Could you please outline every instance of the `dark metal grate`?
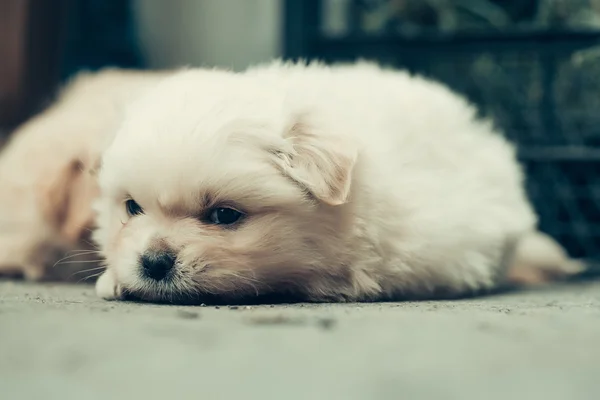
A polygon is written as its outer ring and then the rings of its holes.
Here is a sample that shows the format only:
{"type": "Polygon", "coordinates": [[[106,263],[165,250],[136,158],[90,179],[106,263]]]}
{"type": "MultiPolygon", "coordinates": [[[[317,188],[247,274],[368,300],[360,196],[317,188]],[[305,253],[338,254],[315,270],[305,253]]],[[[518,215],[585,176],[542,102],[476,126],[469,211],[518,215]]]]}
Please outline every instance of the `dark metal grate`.
{"type": "Polygon", "coordinates": [[[287,0],[286,5],[286,57],[291,58],[317,58],[326,61],[348,61],[364,58],[403,68],[443,81],[478,105],[483,115],[492,117],[509,138],[518,144],[521,158],[528,172],[528,191],[541,219],[541,228],[561,241],[573,256],[600,259],[600,46],[600,1],[597,10],[580,10],[575,7],[593,7],[594,0],[518,0],[510,1],[478,0],[447,2],[475,5],[474,12],[458,14],[454,22],[456,29],[445,29],[443,23],[427,14],[419,15],[423,22],[419,25],[402,17],[386,18],[391,5],[422,4],[443,4],[442,0],[287,0]],[[506,6],[504,17],[499,12],[498,3],[506,6]],[[591,11],[597,13],[597,20],[589,18],[591,11]],[[464,30],[457,21],[466,21],[464,30]],[[484,24],[481,15],[487,16],[484,24]]]}

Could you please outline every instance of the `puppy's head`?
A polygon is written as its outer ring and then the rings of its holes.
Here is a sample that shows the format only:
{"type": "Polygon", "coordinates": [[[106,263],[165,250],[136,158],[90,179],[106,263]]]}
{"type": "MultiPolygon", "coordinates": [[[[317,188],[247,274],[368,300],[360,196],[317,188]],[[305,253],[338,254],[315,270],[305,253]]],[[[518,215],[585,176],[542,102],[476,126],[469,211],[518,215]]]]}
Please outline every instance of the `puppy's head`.
{"type": "Polygon", "coordinates": [[[270,294],[296,295],[311,299],[338,298],[351,288],[344,243],[351,216],[350,189],[357,148],[339,139],[311,110],[290,110],[276,91],[263,87],[244,76],[212,71],[187,71],[166,81],[148,96],[133,106],[115,140],[104,155],[99,179],[102,193],[98,206],[99,217],[96,238],[120,286],[127,292],[145,300],[162,301],[202,301],[213,296],[229,301],[270,294]]]}

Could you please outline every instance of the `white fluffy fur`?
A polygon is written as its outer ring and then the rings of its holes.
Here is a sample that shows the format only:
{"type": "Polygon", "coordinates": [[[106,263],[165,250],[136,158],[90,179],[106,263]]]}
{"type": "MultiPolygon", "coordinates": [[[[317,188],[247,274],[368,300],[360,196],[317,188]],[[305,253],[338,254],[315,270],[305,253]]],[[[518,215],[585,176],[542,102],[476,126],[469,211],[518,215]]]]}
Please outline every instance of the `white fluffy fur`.
{"type": "MultiPolygon", "coordinates": [[[[97,284],[98,293],[105,298],[119,298],[125,291],[147,300],[179,299],[210,295],[233,299],[271,293],[289,293],[310,300],[366,300],[456,295],[493,287],[503,279],[502,264],[521,237],[536,237],[536,217],[524,194],[522,173],[517,163],[513,147],[495,131],[489,122],[476,119],[474,107],[440,84],[401,72],[383,70],[371,64],[331,67],[315,64],[309,66],[274,63],[241,73],[201,70],[182,71],[167,79],[133,105],[104,157],[99,179],[102,195],[97,204],[99,228],[94,235],[108,261],[108,269],[97,284]],[[171,280],[158,282],[142,277],[138,259],[146,250],[163,246],[177,253],[176,269],[171,280]],[[201,216],[217,205],[233,206],[248,214],[234,229],[207,224],[201,216]],[[123,204],[131,196],[144,208],[145,214],[129,218],[123,204]]],[[[542,262],[560,269],[566,258],[561,255],[542,262]]]]}

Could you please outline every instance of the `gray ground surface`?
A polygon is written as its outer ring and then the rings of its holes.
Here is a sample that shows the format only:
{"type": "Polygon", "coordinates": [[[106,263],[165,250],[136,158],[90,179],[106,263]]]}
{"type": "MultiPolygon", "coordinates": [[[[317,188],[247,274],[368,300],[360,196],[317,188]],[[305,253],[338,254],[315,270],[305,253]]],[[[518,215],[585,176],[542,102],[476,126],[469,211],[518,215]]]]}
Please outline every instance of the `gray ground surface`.
{"type": "Polygon", "coordinates": [[[0,281],[0,399],[222,399],[526,399],[600,399],[600,282],[451,302],[268,306],[231,308],[162,306],[147,304],[105,302],[95,298],[91,286],[37,285],[0,281]]]}

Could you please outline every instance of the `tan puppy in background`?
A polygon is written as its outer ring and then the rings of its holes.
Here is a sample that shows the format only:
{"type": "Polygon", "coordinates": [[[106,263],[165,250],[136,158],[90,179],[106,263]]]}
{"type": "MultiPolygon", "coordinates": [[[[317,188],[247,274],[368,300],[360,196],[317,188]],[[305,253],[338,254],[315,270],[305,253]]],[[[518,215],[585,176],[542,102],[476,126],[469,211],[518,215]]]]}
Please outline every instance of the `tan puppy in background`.
{"type": "Polygon", "coordinates": [[[442,85],[401,72],[387,71],[371,65],[327,67],[316,64],[310,66],[273,64],[240,73],[200,70],[182,71],[166,79],[133,105],[102,159],[96,238],[109,267],[96,284],[99,296],[117,300],[127,294],[149,301],[201,301],[212,297],[229,302],[271,294],[291,295],[310,301],[360,301],[455,296],[496,287],[507,279],[535,282],[580,271],[583,266],[568,259],[558,245],[536,230],[536,217],[524,193],[522,172],[516,161],[514,148],[485,121],[477,120],[474,107],[442,85]]]}
{"type": "Polygon", "coordinates": [[[97,162],[102,151],[111,140],[115,130],[123,115],[126,104],[162,77],[164,73],[131,72],[116,70],[106,70],[99,73],[81,74],[66,86],[52,106],[17,129],[0,154],[0,275],[24,274],[28,279],[81,279],[84,275],[72,275],[77,271],[94,267],[84,262],[99,259],[98,255],[91,252],[78,253],[55,268],[50,268],[72,250],[94,249],[88,238],[93,219],[91,205],[98,192],[96,181],[89,171],[97,162]]]}

